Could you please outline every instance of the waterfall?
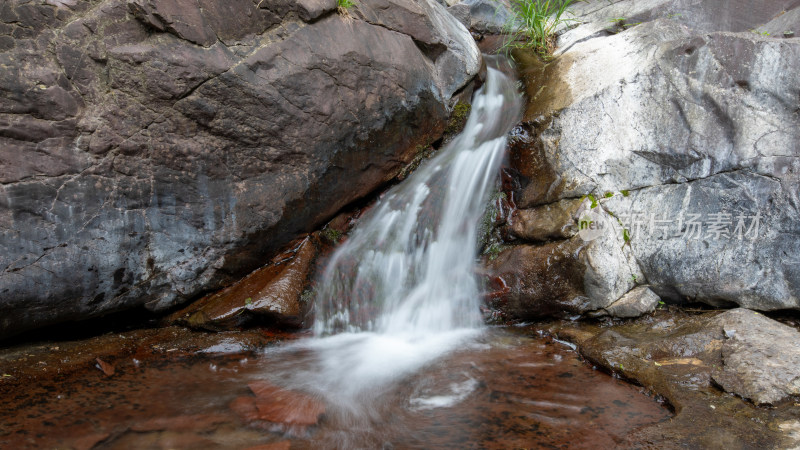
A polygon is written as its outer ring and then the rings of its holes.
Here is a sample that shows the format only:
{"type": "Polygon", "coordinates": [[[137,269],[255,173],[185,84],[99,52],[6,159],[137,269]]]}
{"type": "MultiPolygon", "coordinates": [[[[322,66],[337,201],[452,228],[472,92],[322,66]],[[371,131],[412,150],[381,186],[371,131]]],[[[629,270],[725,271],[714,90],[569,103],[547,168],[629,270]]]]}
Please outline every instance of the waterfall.
{"type": "Polygon", "coordinates": [[[271,351],[293,352],[291,358],[274,357],[269,370],[275,384],[316,394],[345,416],[364,418],[379,403],[375,401],[398,380],[464,344],[466,339],[480,332],[479,290],[474,273],[477,253],[477,229],[502,159],[508,132],[520,119],[521,99],[514,82],[498,70],[489,68],[485,85],[476,93],[464,131],[404,181],[390,190],[364,216],[345,242],[334,252],[318,285],[316,303],[315,337],[271,351]]]}
{"type": "Polygon", "coordinates": [[[506,134],[519,119],[520,101],[513,81],[495,69],[489,68],[485,85],[477,92],[464,131],[441,150],[439,154],[390,191],[368,212],[348,239],[333,255],[324,273],[317,293],[315,335],[320,336],[343,332],[371,331],[389,335],[421,335],[475,327],[480,324],[478,288],[474,274],[477,240],[477,228],[506,146],[506,134]]]}

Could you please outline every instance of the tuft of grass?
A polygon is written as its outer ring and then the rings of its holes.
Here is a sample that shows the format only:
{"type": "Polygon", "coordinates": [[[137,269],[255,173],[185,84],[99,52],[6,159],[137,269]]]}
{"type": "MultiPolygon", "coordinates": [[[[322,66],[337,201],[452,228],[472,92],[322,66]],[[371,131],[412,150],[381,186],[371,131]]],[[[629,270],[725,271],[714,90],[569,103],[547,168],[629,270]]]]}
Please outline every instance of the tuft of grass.
{"type": "Polygon", "coordinates": [[[348,10],[356,4],[351,0],[337,0],[337,12],[346,18],[350,18],[351,17],[348,10]]]}
{"type": "Polygon", "coordinates": [[[551,53],[554,47],[554,32],[559,25],[576,19],[566,17],[567,9],[575,0],[510,0],[511,6],[511,17],[505,25],[503,31],[507,36],[502,48],[503,51],[508,52],[515,49],[532,49],[544,55],[551,53]]]}

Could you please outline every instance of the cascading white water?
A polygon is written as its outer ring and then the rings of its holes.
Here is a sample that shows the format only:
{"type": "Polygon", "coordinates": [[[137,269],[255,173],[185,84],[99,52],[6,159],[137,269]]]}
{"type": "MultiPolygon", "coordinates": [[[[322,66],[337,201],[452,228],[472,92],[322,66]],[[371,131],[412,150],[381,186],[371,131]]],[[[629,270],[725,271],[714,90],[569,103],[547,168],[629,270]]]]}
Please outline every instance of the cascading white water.
{"type": "Polygon", "coordinates": [[[269,371],[275,382],[285,387],[317,394],[347,417],[364,417],[374,405],[377,398],[397,380],[463,344],[466,337],[473,336],[480,330],[479,291],[474,273],[477,248],[477,228],[501,161],[508,131],[520,119],[521,99],[512,80],[499,71],[489,68],[485,85],[476,93],[464,131],[404,182],[390,190],[363,218],[347,240],[333,254],[317,290],[315,337],[273,351],[294,353],[291,359],[275,357],[269,371]]]}
{"type": "Polygon", "coordinates": [[[446,146],[438,156],[417,170],[410,178],[387,193],[361,222],[348,239],[332,256],[318,290],[315,331],[318,336],[345,331],[370,331],[391,335],[403,334],[420,335],[474,327],[479,324],[478,289],[474,275],[478,224],[501,161],[508,131],[519,120],[520,102],[513,81],[497,70],[489,68],[485,85],[476,95],[464,131],[446,146]]]}

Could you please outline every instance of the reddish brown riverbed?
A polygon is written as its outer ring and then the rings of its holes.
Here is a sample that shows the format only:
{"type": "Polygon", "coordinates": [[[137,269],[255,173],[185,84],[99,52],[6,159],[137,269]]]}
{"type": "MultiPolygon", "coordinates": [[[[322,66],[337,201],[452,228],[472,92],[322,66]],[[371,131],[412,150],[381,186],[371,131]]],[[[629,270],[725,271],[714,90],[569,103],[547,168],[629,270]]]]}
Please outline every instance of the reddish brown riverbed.
{"type": "Polygon", "coordinates": [[[594,370],[565,345],[540,337],[525,337],[521,330],[493,329],[483,334],[477,341],[407,377],[373,400],[366,415],[354,417],[319,398],[264,385],[272,367],[291,367],[295,353],[253,350],[253,346],[266,345],[269,339],[250,334],[200,335],[181,330],[178,344],[158,344],[154,332],[111,335],[77,344],[50,344],[7,350],[0,362],[4,377],[0,383],[3,405],[0,415],[0,448],[244,448],[260,446],[256,448],[520,448],[531,447],[608,448],[622,441],[631,430],[669,418],[667,410],[633,386],[594,370]],[[125,341],[125,351],[104,355],[105,373],[90,353],[113,347],[116,341],[125,341]],[[280,425],[267,420],[292,422],[280,425]]]}

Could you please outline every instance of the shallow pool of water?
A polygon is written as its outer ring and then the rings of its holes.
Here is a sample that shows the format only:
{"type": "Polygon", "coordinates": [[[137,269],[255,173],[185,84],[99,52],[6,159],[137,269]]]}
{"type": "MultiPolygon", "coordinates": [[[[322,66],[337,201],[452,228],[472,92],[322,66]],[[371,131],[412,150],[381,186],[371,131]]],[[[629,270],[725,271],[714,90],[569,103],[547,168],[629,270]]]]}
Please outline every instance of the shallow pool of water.
{"type": "MultiPolygon", "coordinates": [[[[638,388],[593,369],[566,345],[516,329],[495,328],[468,339],[458,349],[359,397],[362,403],[336,404],[337,395],[322,395],[312,389],[301,392],[291,374],[314,370],[315,352],[295,342],[255,353],[199,353],[187,356],[117,361],[113,376],[93,367],[65,376],[15,386],[14,391],[2,390],[4,407],[0,413],[0,448],[249,448],[431,448],[516,448],[537,447],[606,448],[621,442],[631,430],[669,418],[669,412],[638,388]],[[275,387],[278,393],[254,403],[260,383],[275,387]],[[311,414],[316,425],[303,422],[311,414]],[[259,407],[248,412],[248,401],[259,407]]],[[[339,383],[345,389],[349,380],[345,375],[339,383]]]]}

